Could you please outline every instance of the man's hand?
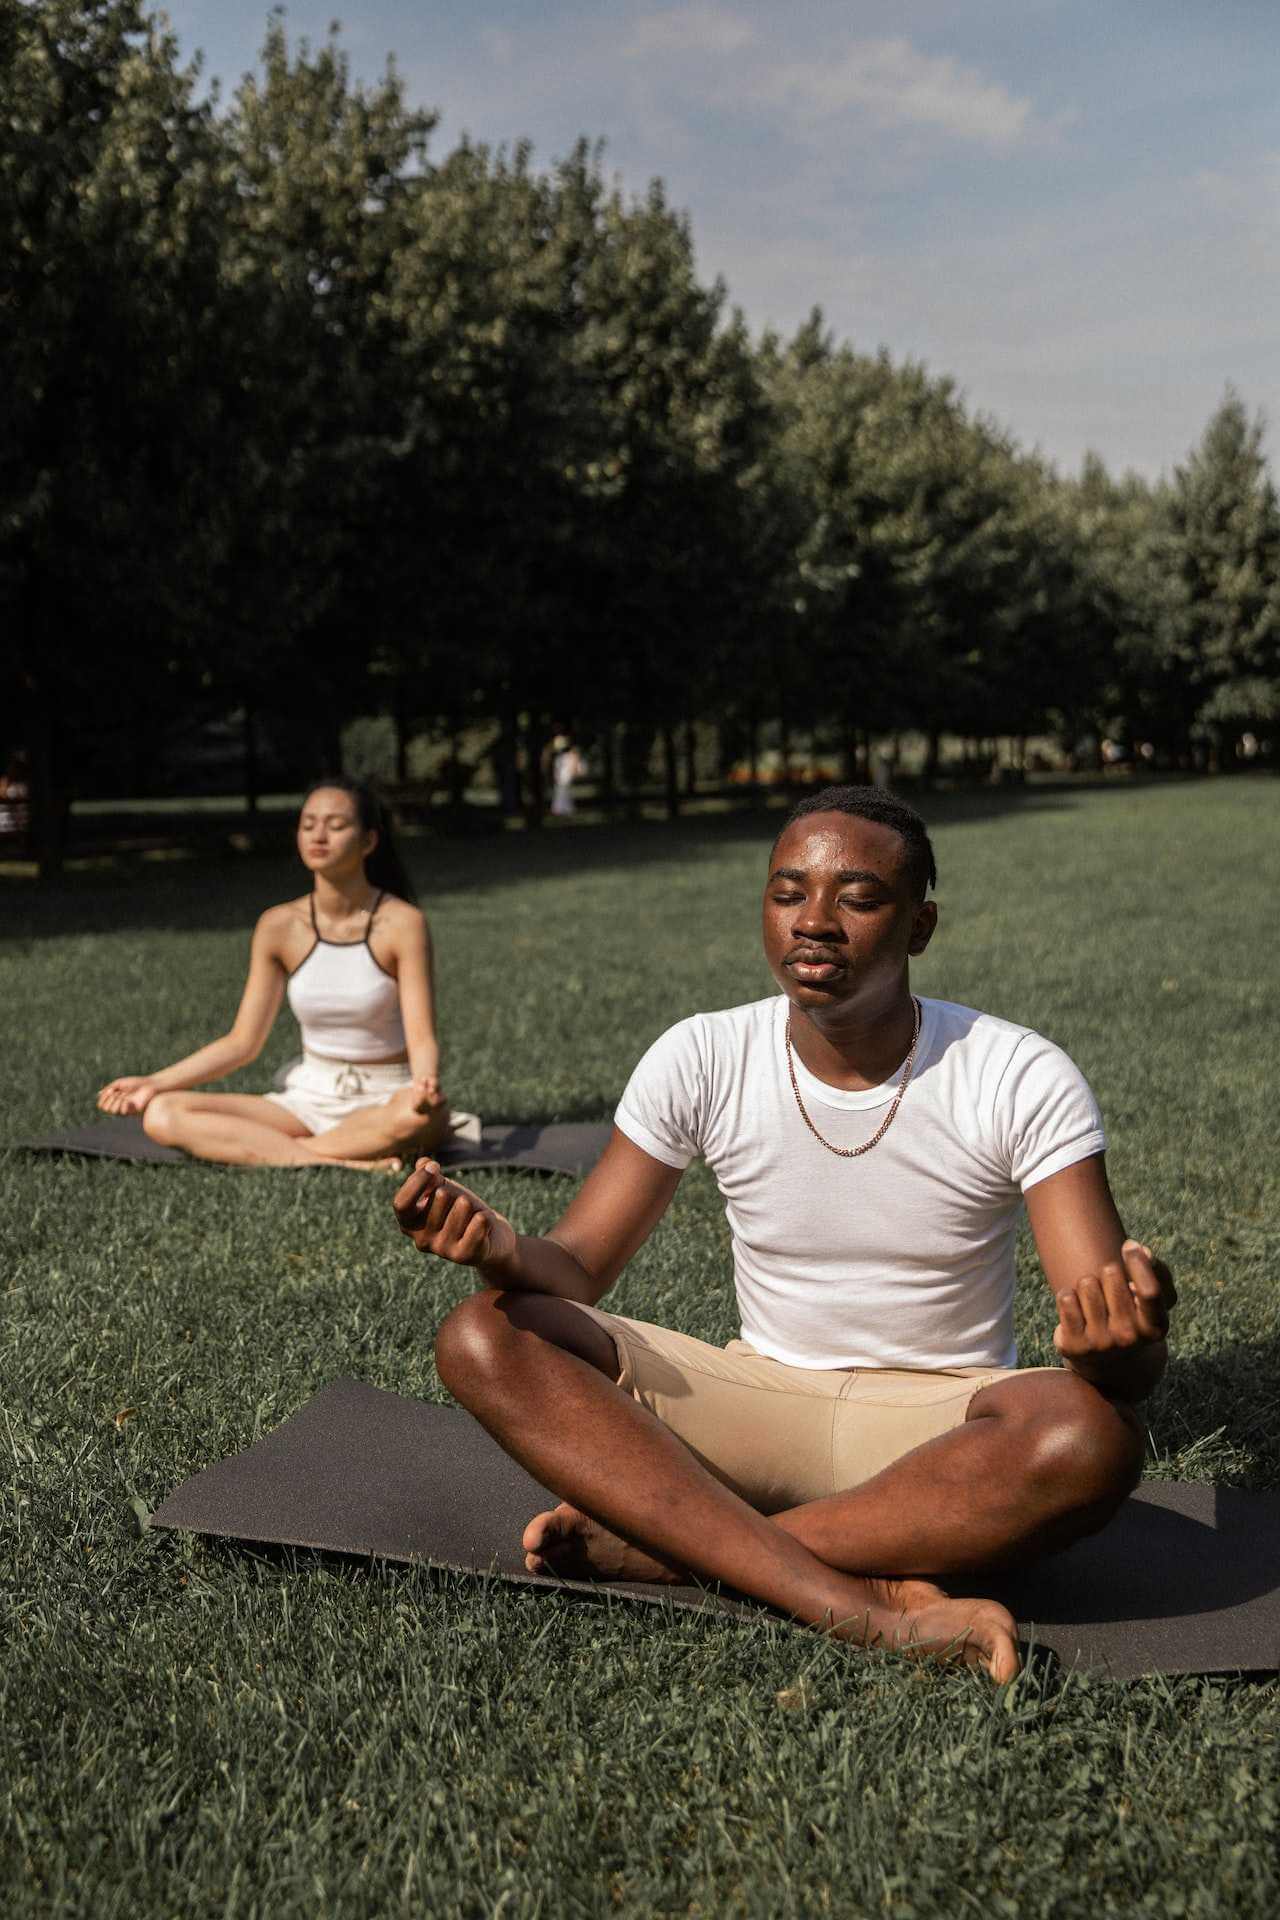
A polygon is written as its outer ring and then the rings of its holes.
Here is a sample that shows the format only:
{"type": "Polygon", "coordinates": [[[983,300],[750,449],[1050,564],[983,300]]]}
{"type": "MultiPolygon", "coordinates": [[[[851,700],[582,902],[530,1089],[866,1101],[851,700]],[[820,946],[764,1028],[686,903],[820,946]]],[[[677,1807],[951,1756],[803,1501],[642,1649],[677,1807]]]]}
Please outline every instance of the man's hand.
{"type": "Polygon", "coordinates": [[[1056,1350],[1075,1371],[1102,1384],[1124,1366],[1122,1357],[1164,1341],[1177,1296],[1169,1268],[1142,1245],[1129,1239],[1122,1247],[1121,1259],[1105,1263],[1097,1274],[1089,1274],[1055,1295],[1060,1320],[1053,1337],[1056,1350]]]}
{"type": "Polygon", "coordinates": [[[158,1089],[153,1080],[146,1076],[125,1076],[116,1079],[101,1089],[97,1097],[97,1105],[100,1110],[110,1113],[142,1113],[158,1089]]]}
{"type": "Polygon", "coordinates": [[[517,1235],[507,1219],[486,1205],[475,1193],[446,1177],[433,1159],[420,1159],[395,1196],[393,1204],[398,1224],[417,1249],[463,1266],[498,1268],[513,1259],[517,1248],[517,1235]]]}

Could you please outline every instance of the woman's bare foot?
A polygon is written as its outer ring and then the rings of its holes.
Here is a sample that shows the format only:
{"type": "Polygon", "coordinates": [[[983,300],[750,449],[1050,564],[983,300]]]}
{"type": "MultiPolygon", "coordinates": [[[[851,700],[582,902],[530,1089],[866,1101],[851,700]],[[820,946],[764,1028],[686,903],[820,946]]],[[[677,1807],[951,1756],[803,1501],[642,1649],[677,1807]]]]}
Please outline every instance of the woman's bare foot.
{"type": "Polygon", "coordinates": [[[363,1172],[390,1173],[403,1171],[403,1161],[397,1156],[378,1156],[367,1158],[356,1158],[326,1153],[316,1144],[309,1140],[301,1144],[309,1150],[307,1157],[300,1160],[297,1164],[334,1167],[363,1172]]]}
{"type": "MultiPolygon", "coordinates": [[[[933,1658],[984,1668],[998,1685],[1014,1678],[1020,1667],[1015,1619],[1006,1609],[990,1599],[952,1598],[933,1583],[917,1579],[863,1578],[836,1574],[844,1602],[830,1607],[820,1624],[840,1638],[917,1658],[933,1658]]],[[[682,1584],[690,1579],[688,1572],[631,1544],[567,1502],[533,1518],[522,1539],[527,1570],[572,1579],[682,1584]]]]}
{"type": "Polygon", "coordinates": [[[663,1562],[627,1541],[569,1503],[561,1503],[556,1509],[536,1515],[527,1526],[522,1537],[527,1570],[577,1580],[613,1580],[683,1584],[691,1578],[687,1571],[663,1562]]]}

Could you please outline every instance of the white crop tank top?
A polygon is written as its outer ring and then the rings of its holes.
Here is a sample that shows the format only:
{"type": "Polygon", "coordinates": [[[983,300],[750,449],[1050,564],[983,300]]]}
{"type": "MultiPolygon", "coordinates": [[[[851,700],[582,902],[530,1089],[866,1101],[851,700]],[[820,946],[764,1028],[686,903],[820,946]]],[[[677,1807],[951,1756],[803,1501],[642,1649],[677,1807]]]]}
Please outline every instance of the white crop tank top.
{"type": "Polygon", "coordinates": [[[312,948],[289,976],[286,990],[290,1007],[299,1024],[304,1050],[319,1057],[354,1064],[387,1059],[407,1051],[397,982],[375,959],[369,946],[369,935],[384,894],[379,893],[370,912],[364,938],[357,942],[333,942],[318,934],[313,894],[310,909],[315,940],[312,948]]]}

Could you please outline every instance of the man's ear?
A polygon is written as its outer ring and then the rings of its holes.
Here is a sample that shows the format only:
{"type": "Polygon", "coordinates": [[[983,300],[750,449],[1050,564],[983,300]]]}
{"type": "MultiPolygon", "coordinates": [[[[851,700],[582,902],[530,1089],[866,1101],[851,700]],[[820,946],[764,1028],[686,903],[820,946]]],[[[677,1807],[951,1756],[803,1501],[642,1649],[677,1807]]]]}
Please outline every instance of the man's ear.
{"type": "Polygon", "coordinates": [[[938,914],[936,901],[922,901],[916,910],[908,950],[910,955],[917,956],[923,953],[931,940],[937,924],[938,914]]]}

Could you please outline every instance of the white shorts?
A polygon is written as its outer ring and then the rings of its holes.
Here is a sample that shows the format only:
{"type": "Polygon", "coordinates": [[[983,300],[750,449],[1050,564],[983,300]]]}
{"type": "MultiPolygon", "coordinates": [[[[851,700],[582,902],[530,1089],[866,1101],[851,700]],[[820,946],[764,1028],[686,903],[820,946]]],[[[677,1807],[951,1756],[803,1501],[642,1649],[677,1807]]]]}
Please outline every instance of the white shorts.
{"type": "Polygon", "coordinates": [[[272,1091],[264,1096],[296,1116],[314,1136],[326,1132],[357,1111],[382,1105],[410,1084],[412,1078],[408,1062],[393,1062],[374,1065],[347,1063],[305,1053],[276,1074],[272,1091]]]}

